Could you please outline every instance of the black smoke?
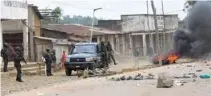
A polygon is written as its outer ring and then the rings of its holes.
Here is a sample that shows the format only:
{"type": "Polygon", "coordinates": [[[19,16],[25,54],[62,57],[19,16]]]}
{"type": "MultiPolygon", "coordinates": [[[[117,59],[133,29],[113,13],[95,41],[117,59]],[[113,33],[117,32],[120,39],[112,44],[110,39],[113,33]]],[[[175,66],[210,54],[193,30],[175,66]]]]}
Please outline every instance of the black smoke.
{"type": "Polygon", "coordinates": [[[174,45],[175,51],[180,53],[181,56],[192,57],[197,58],[207,54],[211,52],[211,3],[208,1],[197,1],[193,7],[192,7],[184,21],[184,28],[182,29],[177,30],[174,34],[174,45]]]}

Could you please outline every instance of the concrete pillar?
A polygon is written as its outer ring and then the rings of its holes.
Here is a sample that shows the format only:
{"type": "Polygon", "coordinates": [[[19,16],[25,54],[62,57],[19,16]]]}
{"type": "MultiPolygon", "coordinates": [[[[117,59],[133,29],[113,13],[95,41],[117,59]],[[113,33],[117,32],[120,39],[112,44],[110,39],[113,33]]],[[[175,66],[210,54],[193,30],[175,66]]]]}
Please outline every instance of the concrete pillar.
{"type": "Polygon", "coordinates": [[[123,33],[122,38],[122,45],[123,49],[122,47],[123,53],[122,51],[123,55],[124,55],[126,47],[125,40],[125,35],[123,33]]]}
{"type": "Polygon", "coordinates": [[[97,36],[97,43],[100,43],[100,36],[97,36]]]}
{"type": "Polygon", "coordinates": [[[153,55],[155,51],[154,50],[155,48],[154,47],[153,34],[152,33],[148,35],[151,35],[149,36],[150,38],[150,46],[152,49],[152,51],[153,55]]]}
{"type": "Polygon", "coordinates": [[[24,20],[24,22],[25,24],[23,24],[23,28],[22,29],[23,29],[23,48],[24,48],[24,56],[26,59],[28,58],[28,53],[30,53],[28,52],[28,45],[29,43],[28,43],[28,20],[24,20]],[[26,24],[26,25],[25,24],[26,24]]]}
{"type": "Polygon", "coordinates": [[[146,38],[146,34],[143,34],[142,36],[143,48],[143,56],[146,56],[147,55],[147,51],[146,38]]]}
{"type": "Polygon", "coordinates": [[[117,48],[117,52],[121,53],[120,52],[120,44],[119,35],[116,35],[115,38],[116,38],[117,48]]]}
{"type": "Polygon", "coordinates": [[[115,48],[114,41],[114,35],[109,35],[110,39],[110,42],[113,50],[115,50],[115,49],[114,46],[115,48]]]}
{"type": "Polygon", "coordinates": [[[133,39],[131,34],[129,34],[129,40],[130,50],[133,57],[133,48],[134,50],[133,45],[133,39]]]}
{"type": "MultiPolygon", "coordinates": [[[[2,37],[3,32],[2,25],[2,21],[0,19],[0,51],[3,47],[3,35],[2,37]]],[[[0,56],[0,65],[2,65],[2,58],[0,56]]]]}

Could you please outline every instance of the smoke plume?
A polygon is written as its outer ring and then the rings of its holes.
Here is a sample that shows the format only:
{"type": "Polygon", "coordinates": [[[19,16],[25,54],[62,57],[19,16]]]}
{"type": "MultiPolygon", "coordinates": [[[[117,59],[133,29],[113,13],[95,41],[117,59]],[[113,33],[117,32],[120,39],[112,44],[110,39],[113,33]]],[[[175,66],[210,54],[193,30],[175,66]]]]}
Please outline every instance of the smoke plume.
{"type": "Polygon", "coordinates": [[[194,6],[190,10],[187,16],[184,21],[184,28],[182,29],[177,30],[174,34],[174,45],[175,51],[179,52],[181,56],[192,57],[197,58],[207,54],[211,52],[211,3],[207,1],[197,1],[194,6]]]}

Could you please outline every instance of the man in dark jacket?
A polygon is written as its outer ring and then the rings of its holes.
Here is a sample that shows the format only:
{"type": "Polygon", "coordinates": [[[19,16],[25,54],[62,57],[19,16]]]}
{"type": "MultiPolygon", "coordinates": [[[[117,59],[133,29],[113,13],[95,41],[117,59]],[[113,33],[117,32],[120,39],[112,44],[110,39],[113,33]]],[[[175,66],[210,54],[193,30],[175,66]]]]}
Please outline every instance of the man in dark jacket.
{"type": "Polygon", "coordinates": [[[55,68],[56,64],[56,53],[54,49],[52,51],[52,59],[53,65],[55,68]]]}
{"type": "Polygon", "coordinates": [[[117,64],[113,55],[114,52],[110,43],[111,42],[107,42],[107,46],[105,47],[107,47],[108,55],[108,60],[110,61],[112,59],[114,63],[114,65],[118,65],[117,64]]]}
{"type": "Polygon", "coordinates": [[[3,58],[4,64],[3,71],[6,72],[9,70],[7,68],[8,64],[9,52],[9,48],[7,43],[4,43],[3,45],[3,49],[1,51],[1,57],[3,58]]]}
{"type": "Polygon", "coordinates": [[[104,67],[108,67],[107,53],[107,50],[104,42],[102,41],[100,42],[101,50],[101,57],[102,57],[101,59],[102,63],[106,66],[104,67]]]}
{"type": "Polygon", "coordinates": [[[21,82],[23,82],[21,78],[22,74],[21,70],[21,66],[20,62],[22,61],[26,62],[24,63],[27,64],[26,61],[21,53],[21,48],[20,47],[16,47],[15,49],[14,60],[14,65],[17,71],[17,74],[16,81],[21,82]]]}
{"type": "Polygon", "coordinates": [[[44,53],[43,57],[45,58],[46,68],[47,66],[46,70],[47,76],[52,76],[53,74],[52,75],[51,71],[52,57],[51,53],[49,49],[46,49],[46,53],[44,53]]]}

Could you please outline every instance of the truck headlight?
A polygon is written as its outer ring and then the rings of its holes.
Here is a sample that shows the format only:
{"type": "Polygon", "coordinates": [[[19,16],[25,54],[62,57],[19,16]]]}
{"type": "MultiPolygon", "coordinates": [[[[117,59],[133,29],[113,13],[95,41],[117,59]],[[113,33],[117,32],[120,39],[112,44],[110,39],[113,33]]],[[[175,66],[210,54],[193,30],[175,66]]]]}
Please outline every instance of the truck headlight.
{"type": "Polygon", "coordinates": [[[70,58],[65,58],[65,62],[70,62],[70,58]]]}
{"type": "Polygon", "coordinates": [[[88,58],[86,58],[86,61],[90,62],[88,61],[93,61],[95,59],[92,57],[88,58]]]}

